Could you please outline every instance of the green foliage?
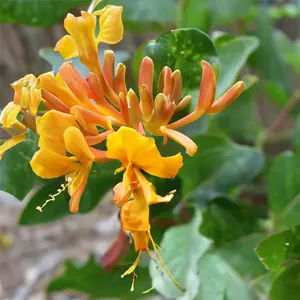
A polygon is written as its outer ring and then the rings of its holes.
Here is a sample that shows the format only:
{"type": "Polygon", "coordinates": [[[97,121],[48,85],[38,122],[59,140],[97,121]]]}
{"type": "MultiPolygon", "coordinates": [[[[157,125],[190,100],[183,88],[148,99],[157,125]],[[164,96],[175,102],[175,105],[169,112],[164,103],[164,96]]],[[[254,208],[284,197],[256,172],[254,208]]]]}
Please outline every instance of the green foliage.
{"type": "Polygon", "coordinates": [[[208,250],[211,243],[210,241],[199,233],[199,227],[202,221],[202,217],[197,210],[196,213],[192,221],[186,225],[182,225],[169,229],[164,235],[161,246],[164,250],[161,255],[165,263],[172,274],[185,289],[184,293],[177,288],[157,261],[157,259],[150,262],[150,273],[153,285],[157,291],[159,291],[165,298],[173,298],[183,296],[187,299],[193,299],[197,294],[199,279],[197,275],[197,263],[200,257],[208,250]]]}
{"type": "Polygon", "coordinates": [[[113,298],[122,297],[122,299],[132,299],[132,297],[141,297],[143,291],[148,290],[151,286],[151,281],[146,268],[139,268],[137,272],[138,276],[136,287],[134,292],[131,292],[129,288],[132,280],[131,275],[121,279],[120,275],[122,271],[119,269],[112,271],[105,271],[97,262],[95,258],[91,256],[85,264],[81,265],[77,265],[69,261],[65,261],[65,272],[49,284],[47,291],[49,293],[63,291],[67,289],[87,294],[90,297],[97,297],[113,298]]]}
{"type": "Polygon", "coordinates": [[[13,195],[19,200],[23,200],[26,195],[35,185],[41,181],[39,177],[34,174],[29,164],[30,161],[33,155],[38,148],[37,145],[37,136],[31,129],[27,129],[27,139],[10,150],[5,153],[2,161],[0,161],[0,189],[13,195]]]}
{"type": "Polygon", "coordinates": [[[240,184],[247,183],[259,174],[264,162],[264,157],[262,152],[246,146],[241,146],[219,136],[206,134],[193,139],[199,147],[199,150],[194,157],[185,157],[185,162],[183,167],[179,173],[183,181],[183,191],[184,197],[190,197],[199,205],[201,205],[210,199],[227,192],[232,188],[240,184]]]}
{"type": "Polygon", "coordinates": [[[157,76],[164,66],[169,66],[173,71],[179,69],[182,75],[184,87],[191,88],[199,87],[202,71],[201,64],[201,60],[205,60],[212,64],[218,70],[218,60],[215,48],[209,37],[202,31],[195,29],[176,29],[163,34],[158,37],[155,42],[151,42],[145,45],[144,54],[153,59],[157,76]]]}
{"type": "Polygon", "coordinates": [[[90,2],[90,0],[66,0],[60,1],[60,5],[57,5],[57,0],[30,0],[26,1],[20,0],[1,0],[0,7],[1,8],[0,21],[2,23],[13,23],[30,25],[35,26],[49,26],[54,24],[59,21],[74,7],[78,7],[82,5],[88,5],[90,2]]]}

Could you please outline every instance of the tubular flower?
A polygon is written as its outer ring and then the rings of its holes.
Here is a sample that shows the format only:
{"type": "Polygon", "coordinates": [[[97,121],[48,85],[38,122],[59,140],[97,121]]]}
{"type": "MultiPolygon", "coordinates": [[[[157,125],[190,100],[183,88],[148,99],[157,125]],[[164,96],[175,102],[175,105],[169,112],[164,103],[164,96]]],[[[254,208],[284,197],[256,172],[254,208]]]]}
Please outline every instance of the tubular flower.
{"type": "Polygon", "coordinates": [[[15,92],[13,102],[9,102],[3,110],[0,117],[1,128],[9,134],[12,137],[9,139],[0,146],[0,160],[6,151],[25,140],[26,136],[26,126],[34,130],[36,129],[36,117],[37,111],[41,101],[41,92],[39,86],[39,81],[33,74],[29,74],[24,77],[13,83],[11,85],[15,92]]]}
{"type": "Polygon", "coordinates": [[[214,71],[211,65],[205,61],[201,62],[203,72],[198,100],[195,110],[188,115],[176,121],[172,122],[171,120],[175,113],[187,107],[191,101],[192,97],[188,95],[181,99],[182,85],[182,78],[179,69],[173,72],[169,67],[165,67],[160,73],[158,81],[158,93],[154,99],[152,93],[154,68],[152,60],[146,56],[141,63],[139,75],[139,88],[140,102],[138,102],[137,97],[133,90],[128,91],[127,97],[130,108],[130,113],[134,116],[135,120],[140,120],[145,130],[154,135],[169,137],[185,147],[188,154],[193,156],[197,150],[197,146],[191,139],[175,129],[185,126],[199,119],[204,113],[213,114],[220,112],[233,102],[240,95],[244,88],[244,82],[240,81],[235,84],[223,95],[215,101],[216,87],[216,79],[214,71]]]}
{"type": "Polygon", "coordinates": [[[112,44],[118,43],[123,37],[124,30],[121,16],[122,14],[123,7],[119,6],[107,5],[103,9],[92,12],[81,11],[81,17],[76,17],[72,14],[68,14],[64,22],[64,27],[70,35],[65,35],[62,39],[58,41],[54,50],[60,52],[64,59],[78,56],[83,64],[93,71],[99,71],[98,44],[101,42],[112,44]],[[99,22],[100,30],[97,36],[95,34],[96,28],[97,16],[99,16],[99,22]]]}
{"type": "Polygon", "coordinates": [[[158,252],[157,247],[150,233],[149,212],[149,205],[165,202],[169,202],[173,197],[174,191],[163,197],[156,194],[154,186],[149,182],[141,172],[141,170],[158,177],[167,178],[175,177],[182,165],[182,156],[179,152],[176,156],[162,157],[156,147],[154,140],[142,135],[132,128],[125,127],[121,127],[118,131],[109,135],[107,139],[107,157],[113,159],[117,159],[122,163],[122,167],[115,171],[118,172],[125,170],[122,183],[120,183],[114,188],[115,196],[114,202],[121,207],[120,217],[122,229],[131,233],[135,245],[135,249],[138,253],[138,257],[134,263],[121,277],[133,273],[139,261],[142,252],[146,251],[151,259],[151,256],[148,245],[150,241],[158,259],[161,261],[164,267],[174,281],[176,285],[180,287],[164,265],[158,252]]]}
{"type": "Polygon", "coordinates": [[[39,143],[40,150],[35,153],[30,163],[33,170],[36,174],[42,178],[56,178],[65,175],[68,182],[68,190],[71,197],[70,202],[70,211],[75,214],[78,210],[81,197],[84,191],[93,162],[104,162],[109,160],[106,156],[106,152],[90,147],[82,131],[84,131],[73,116],[68,114],[52,110],[46,113],[39,121],[37,131],[40,136],[39,143]],[[69,157],[67,153],[74,155],[69,157]]]}

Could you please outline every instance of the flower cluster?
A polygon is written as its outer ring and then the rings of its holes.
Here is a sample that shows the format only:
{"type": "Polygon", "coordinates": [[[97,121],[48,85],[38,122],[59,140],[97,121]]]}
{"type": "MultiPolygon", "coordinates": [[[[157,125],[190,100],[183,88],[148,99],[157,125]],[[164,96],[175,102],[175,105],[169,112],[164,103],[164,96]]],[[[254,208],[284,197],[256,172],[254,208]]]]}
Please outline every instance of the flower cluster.
{"type": "MultiPolygon", "coordinates": [[[[166,144],[169,138],[184,146],[188,155],[193,156],[197,150],[197,146],[192,140],[177,129],[193,122],[206,113],[213,114],[222,110],[235,100],[244,89],[244,82],[238,82],[216,101],[216,79],[214,70],[208,62],[202,61],[202,77],[197,105],[193,112],[179,119],[174,117],[178,111],[185,109],[191,101],[191,96],[182,97],[182,78],[179,70],[172,71],[169,67],[163,68],[158,77],[157,95],[153,94],[154,63],[148,56],[141,61],[138,82],[138,93],[126,86],[126,66],[120,63],[115,70],[115,55],[113,51],[105,51],[102,64],[100,64],[97,45],[101,42],[112,44],[119,42],[123,38],[122,7],[109,5],[100,10],[88,12],[83,11],[79,18],[68,13],[64,24],[68,33],[57,44],[55,48],[65,59],[77,56],[89,70],[88,78],[83,77],[70,62],[65,62],[57,74],[49,73],[42,74],[37,78],[33,75],[28,75],[12,84],[15,94],[14,99],[3,110],[1,116],[2,127],[11,137],[0,148],[0,158],[8,150],[25,139],[27,126],[39,135],[38,148],[30,163],[33,171],[42,178],[54,178],[65,176],[70,197],[70,211],[74,213],[78,212],[81,198],[87,184],[90,171],[94,163],[102,163],[118,159],[122,166],[114,172],[123,172],[123,180],[114,187],[114,203],[120,207],[120,218],[122,229],[131,234],[138,256],[135,262],[122,276],[133,273],[144,250],[151,259],[150,245],[168,273],[158,252],[159,248],[155,243],[151,235],[151,227],[149,221],[149,205],[171,201],[176,190],[162,197],[157,194],[154,186],[146,178],[145,173],[162,178],[174,178],[184,163],[181,153],[168,157],[162,157],[156,146],[154,139],[148,136],[162,136],[166,144]],[[98,33],[96,29],[98,20],[100,29],[98,33]]],[[[169,274],[177,286],[181,288],[173,277],[169,274]]]]}

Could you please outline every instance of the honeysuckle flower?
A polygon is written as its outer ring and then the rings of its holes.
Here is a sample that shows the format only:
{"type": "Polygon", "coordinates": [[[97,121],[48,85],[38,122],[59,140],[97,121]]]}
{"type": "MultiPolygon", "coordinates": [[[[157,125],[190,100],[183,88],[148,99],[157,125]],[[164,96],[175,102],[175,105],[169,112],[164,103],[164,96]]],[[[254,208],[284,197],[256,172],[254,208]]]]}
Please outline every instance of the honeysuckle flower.
{"type": "Polygon", "coordinates": [[[0,117],[0,122],[2,125],[2,129],[8,133],[11,137],[11,138],[4,142],[0,147],[0,160],[1,160],[5,152],[26,139],[26,126],[19,121],[17,120],[18,115],[22,109],[20,105],[16,104],[13,103],[15,102],[9,102],[3,110],[0,117]]]}
{"type": "Polygon", "coordinates": [[[38,121],[37,132],[40,136],[38,145],[41,149],[35,153],[30,163],[33,170],[36,174],[42,178],[56,178],[65,175],[68,183],[68,190],[71,197],[70,202],[70,211],[75,214],[78,210],[81,197],[87,182],[89,173],[91,169],[93,162],[104,162],[109,161],[105,152],[89,146],[86,136],[83,133],[83,129],[72,115],[53,110],[50,110],[38,121]],[[67,153],[74,155],[69,157],[67,153]]]}
{"type": "Polygon", "coordinates": [[[64,59],[79,56],[82,63],[92,71],[96,73],[100,71],[100,67],[98,55],[98,44],[101,42],[112,44],[118,43],[123,37],[124,30],[122,20],[122,14],[123,6],[106,5],[103,9],[92,12],[81,11],[81,17],[76,17],[72,14],[68,14],[64,22],[64,27],[70,35],[65,35],[62,39],[58,41],[54,50],[60,52],[64,59]],[[99,16],[99,23],[100,29],[96,37],[96,28],[97,16],[99,16]]]}
{"type": "MultiPolygon", "coordinates": [[[[173,197],[174,191],[163,197],[157,195],[154,187],[146,178],[141,171],[142,170],[152,175],[164,178],[170,178],[175,177],[182,165],[182,155],[179,153],[173,156],[167,157],[162,157],[157,148],[153,139],[142,135],[132,128],[122,127],[116,132],[111,134],[107,137],[107,158],[116,159],[120,161],[122,165],[116,172],[125,170],[122,183],[117,185],[114,190],[115,194],[114,202],[121,207],[120,217],[122,229],[131,233],[138,256],[136,260],[133,264],[122,276],[123,277],[129,274],[133,273],[138,263],[142,252],[146,251],[151,259],[148,245],[150,241],[158,259],[163,263],[157,249],[157,247],[150,233],[149,212],[149,205],[165,202],[169,202],[173,197]]],[[[169,274],[176,285],[180,287],[171,274],[169,274]]],[[[163,267],[169,272],[164,264],[163,267]]]]}
{"type": "Polygon", "coordinates": [[[205,113],[212,114],[220,112],[233,102],[242,92],[244,88],[244,82],[240,81],[236,83],[223,95],[215,101],[216,87],[216,78],[215,73],[211,65],[205,61],[201,62],[203,72],[198,100],[195,110],[186,116],[174,122],[170,121],[176,112],[185,108],[190,102],[192,98],[188,95],[181,99],[182,85],[182,78],[179,69],[173,72],[169,67],[165,67],[160,73],[158,81],[158,93],[155,98],[152,96],[154,67],[153,62],[149,57],[145,57],[142,61],[140,68],[138,85],[139,89],[140,103],[137,96],[133,90],[129,90],[127,94],[127,101],[129,104],[129,114],[134,116],[134,118],[142,123],[145,130],[153,135],[168,137],[174,140],[186,148],[188,154],[193,156],[197,150],[197,146],[191,139],[175,129],[185,126],[197,120],[205,113]]]}

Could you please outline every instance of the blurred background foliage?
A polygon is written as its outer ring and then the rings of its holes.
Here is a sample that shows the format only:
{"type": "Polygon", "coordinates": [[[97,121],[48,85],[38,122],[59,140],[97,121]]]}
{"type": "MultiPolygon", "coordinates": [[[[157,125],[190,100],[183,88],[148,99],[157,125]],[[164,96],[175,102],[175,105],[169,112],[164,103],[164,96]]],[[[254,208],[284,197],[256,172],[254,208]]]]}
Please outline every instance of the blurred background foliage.
{"type": "MultiPolygon", "coordinates": [[[[300,228],[300,91],[300,1],[238,0],[106,0],[104,4],[124,5],[123,17],[125,28],[125,39],[115,47],[117,62],[126,62],[128,82],[134,89],[141,59],[147,55],[154,59],[156,75],[166,65],[182,72],[184,93],[194,96],[189,111],[196,105],[201,75],[200,60],[205,59],[212,64],[218,75],[217,96],[221,95],[237,80],[245,80],[246,89],[236,102],[220,114],[205,116],[194,124],[181,129],[197,143],[199,150],[193,158],[184,156],[185,163],[177,178],[170,181],[151,178],[161,195],[176,187],[178,191],[172,205],[163,204],[152,209],[153,234],[164,250],[162,257],[173,274],[186,289],[184,294],[174,287],[153,262],[138,269],[137,289],[129,293],[130,279],[120,279],[120,275],[127,267],[123,264],[134,258],[133,250],[119,260],[108,273],[105,263],[99,264],[92,255],[86,263],[78,265],[66,260],[64,273],[49,283],[47,292],[51,293],[68,289],[78,291],[93,297],[132,299],[142,296],[141,292],[154,285],[156,289],[149,294],[159,293],[167,299],[228,300],[268,299],[276,300],[299,300],[300,284],[300,228]]],[[[9,83],[29,72],[38,73],[51,70],[57,71],[64,60],[51,49],[63,34],[62,20],[67,12],[77,13],[89,5],[89,0],[63,0],[57,5],[57,0],[0,0],[1,10],[0,19],[1,23],[1,107],[11,100],[12,92],[8,89],[9,83]],[[39,55],[45,62],[35,56],[40,47],[39,55]]],[[[67,194],[62,194],[41,213],[35,210],[61,183],[60,179],[45,182],[35,176],[27,163],[37,148],[33,138],[7,153],[0,165],[0,189],[10,193],[21,201],[34,186],[38,186],[18,220],[22,226],[53,222],[69,214],[67,194]]],[[[81,213],[87,213],[94,209],[119,179],[113,175],[114,163],[94,167],[82,200],[81,213]]],[[[171,142],[166,146],[159,145],[164,156],[183,150],[171,142]]],[[[87,71],[76,58],[73,63],[85,77],[87,71]]],[[[100,48],[100,57],[105,49],[100,48]]]]}

